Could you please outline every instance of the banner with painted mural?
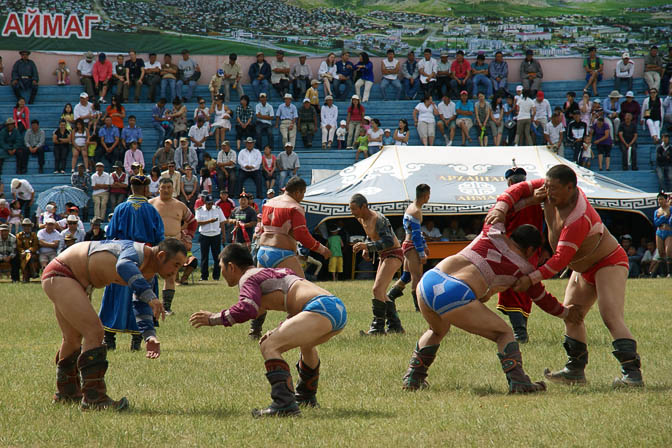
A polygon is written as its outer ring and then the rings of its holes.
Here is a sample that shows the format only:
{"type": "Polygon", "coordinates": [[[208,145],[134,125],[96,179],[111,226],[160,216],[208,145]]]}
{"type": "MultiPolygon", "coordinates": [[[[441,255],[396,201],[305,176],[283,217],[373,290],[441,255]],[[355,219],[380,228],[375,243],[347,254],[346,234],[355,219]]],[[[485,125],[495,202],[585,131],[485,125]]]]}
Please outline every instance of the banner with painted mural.
{"type": "Polygon", "coordinates": [[[366,51],[373,55],[381,55],[390,47],[401,53],[426,47],[451,51],[462,49],[469,55],[482,51],[489,55],[501,49],[506,57],[520,55],[523,48],[536,48],[540,56],[569,56],[582,54],[588,46],[596,46],[603,56],[616,56],[625,50],[636,55],[645,54],[651,44],[669,41],[672,30],[672,4],[667,0],[640,0],[628,3],[615,0],[336,0],[272,0],[241,2],[233,0],[5,0],[0,11],[1,38],[0,50],[93,51],[126,51],[132,47],[139,51],[176,52],[187,46],[195,54],[254,54],[257,50],[282,48],[290,53],[306,53],[310,56],[320,56],[343,48],[366,51]]]}

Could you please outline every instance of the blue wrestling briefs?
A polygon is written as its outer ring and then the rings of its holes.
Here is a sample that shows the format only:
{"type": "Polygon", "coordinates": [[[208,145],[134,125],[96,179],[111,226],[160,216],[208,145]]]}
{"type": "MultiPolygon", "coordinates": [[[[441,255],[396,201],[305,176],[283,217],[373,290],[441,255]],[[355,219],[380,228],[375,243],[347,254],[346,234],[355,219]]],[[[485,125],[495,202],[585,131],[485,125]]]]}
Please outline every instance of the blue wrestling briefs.
{"type": "Polygon", "coordinates": [[[447,274],[436,268],[433,268],[425,273],[419,282],[421,298],[428,307],[440,315],[462,306],[466,305],[476,299],[475,295],[469,286],[465,283],[447,274]]]}
{"type": "Polygon", "coordinates": [[[342,301],[338,297],[325,295],[319,295],[308,301],[304,306],[302,310],[319,314],[329,319],[332,325],[332,331],[338,331],[344,328],[347,322],[347,314],[346,309],[342,301]]]}
{"type": "Polygon", "coordinates": [[[656,231],[656,236],[660,237],[664,242],[668,237],[672,236],[672,230],[668,230],[658,229],[656,231]]]}
{"type": "Polygon", "coordinates": [[[269,246],[261,246],[258,250],[257,255],[257,259],[258,263],[261,267],[268,268],[274,268],[278,266],[281,262],[292,256],[297,255],[294,251],[282,249],[277,248],[269,246]]]}

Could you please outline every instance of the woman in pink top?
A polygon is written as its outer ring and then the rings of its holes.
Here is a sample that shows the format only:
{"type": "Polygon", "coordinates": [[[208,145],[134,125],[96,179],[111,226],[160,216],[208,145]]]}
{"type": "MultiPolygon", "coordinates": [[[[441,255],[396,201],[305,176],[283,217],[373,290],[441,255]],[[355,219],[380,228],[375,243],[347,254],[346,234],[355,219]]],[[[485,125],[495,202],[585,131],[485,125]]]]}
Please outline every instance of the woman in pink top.
{"type": "Polygon", "coordinates": [[[361,104],[360,99],[358,95],[353,95],[351,99],[351,104],[347,110],[347,127],[348,131],[347,136],[347,142],[346,149],[353,149],[353,144],[359,133],[359,132],[365,112],[365,108],[361,104]]]}
{"type": "Polygon", "coordinates": [[[106,57],[106,53],[100,53],[98,57],[98,61],[94,64],[93,69],[94,87],[95,91],[99,93],[99,99],[100,103],[105,103],[105,97],[107,93],[110,79],[112,78],[112,65],[106,57]]]}
{"type": "Polygon", "coordinates": [[[30,109],[26,106],[24,98],[19,98],[13,111],[13,118],[16,124],[17,129],[23,134],[30,126],[30,109]]]}
{"type": "Polygon", "coordinates": [[[274,188],[277,163],[276,155],[272,155],[271,148],[269,145],[266,145],[264,149],[264,153],[262,157],[263,174],[266,184],[266,190],[274,188]]]}

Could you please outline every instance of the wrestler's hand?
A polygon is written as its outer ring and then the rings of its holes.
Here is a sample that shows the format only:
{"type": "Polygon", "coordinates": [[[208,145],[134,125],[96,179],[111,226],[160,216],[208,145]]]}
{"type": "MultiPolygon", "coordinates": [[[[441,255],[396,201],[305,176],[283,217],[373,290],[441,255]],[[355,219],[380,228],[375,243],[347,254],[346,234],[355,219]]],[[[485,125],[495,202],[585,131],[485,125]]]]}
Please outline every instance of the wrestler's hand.
{"type": "Polygon", "coordinates": [[[426,256],[422,257],[420,257],[420,260],[422,265],[426,264],[427,260],[428,262],[428,257],[426,256]]]}
{"type": "Polygon", "coordinates": [[[362,242],[358,242],[354,244],[353,249],[354,252],[357,253],[366,249],[366,243],[362,242]]]}
{"type": "Polygon", "coordinates": [[[165,320],[165,311],[164,307],[162,303],[158,298],[153,298],[149,303],[149,305],[152,309],[154,317],[157,321],[161,316],[161,320],[165,320]]]}
{"type": "Polygon", "coordinates": [[[534,191],[534,196],[533,194],[534,202],[538,204],[542,203],[546,200],[547,196],[547,190],[545,185],[535,190],[534,191]]]}
{"type": "Polygon", "coordinates": [[[320,245],[319,250],[319,252],[318,252],[323,258],[328,259],[332,256],[332,252],[326,247],[322,245],[320,245]]]}
{"type": "Polygon", "coordinates": [[[146,352],[147,350],[146,357],[149,359],[157,359],[160,355],[160,343],[156,337],[152,336],[147,339],[146,344],[146,352]]]}
{"type": "Polygon", "coordinates": [[[362,253],[362,256],[365,261],[370,261],[371,259],[370,255],[368,250],[364,249],[362,253]]]}
{"type": "Polygon", "coordinates": [[[193,327],[198,328],[205,326],[210,326],[210,317],[214,314],[208,311],[201,310],[192,314],[189,320],[189,322],[193,327]]]}
{"type": "Polygon", "coordinates": [[[520,277],[514,284],[512,288],[515,292],[522,292],[526,291],[532,286],[532,282],[529,277],[530,276],[525,275],[525,276],[520,277]]]}
{"type": "Polygon", "coordinates": [[[503,211],[496,209],[492,208],[487,214],[484,222],[488,225],[492,225],[496,224],[500,222],[505,222],[506,215],[503,211]]]}
{"type": "Polygon", "coordinates": [[[582,323],[584,318],[582,309],[576,305],[569,305],[565,307],[568,309],[568,313],[564,320],[566,322],[571,324],[578,325],[582,323]]]}

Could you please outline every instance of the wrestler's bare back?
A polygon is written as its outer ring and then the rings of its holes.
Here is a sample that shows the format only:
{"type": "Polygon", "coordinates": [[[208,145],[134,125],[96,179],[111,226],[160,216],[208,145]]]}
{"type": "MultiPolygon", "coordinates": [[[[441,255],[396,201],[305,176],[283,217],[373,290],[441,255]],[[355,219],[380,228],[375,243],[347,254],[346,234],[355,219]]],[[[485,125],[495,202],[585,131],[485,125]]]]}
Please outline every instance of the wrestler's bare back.
{"type": "Polygon", "coordinates": [[[436,267],[443,272],[469,285],[475,296],[482,302],[488,301],[492,295],[510,288],[511,285],[502,285],[489,287],[485,279],[476,266],[460,254],[455,254],[442,260],[436,267]]]}
{"type": "Polygon", "coordinates": [[[284,294],[279,290],[262,295],[261,306],[258,314],[260,315],[268,310],[277,311],[286,311],[289,317],[291,317],[299,313],[307,302],[317,296],[322,295],[332,296],[332,294],[326,290],[306,280],[301,280],[293,283],[287,294],[286,310],[285,307],[285,301],[284,294]]]}
{"type": "Polygon", "coordinates": [[[156,197],[149,200],[149,203],[155,207],[162,219],[164,224],[164,233],[166,237],[171,237],[180,239],[180,234],[183,228],[186,228],[186,224],[183,225],[183,220],[187,215],[189,210],[185,204],[175,198],[165,201],[158,197],[156,197]]]}
{"type": "MultiPolygon", "coordinates": [[[[362,226],[368,238],[372,241],[376,241],[380,239],[376,229],[377,225],[378,215],[375,211],[371,210],[370,209],[369,214],[366,218],[356,218],[362,226]]],[[[399,248],[400,246],[398,239],[397,240],[396,235],[392,234],[395,242],[394,246],[391,248],[399,248]]]]}

